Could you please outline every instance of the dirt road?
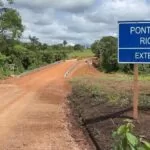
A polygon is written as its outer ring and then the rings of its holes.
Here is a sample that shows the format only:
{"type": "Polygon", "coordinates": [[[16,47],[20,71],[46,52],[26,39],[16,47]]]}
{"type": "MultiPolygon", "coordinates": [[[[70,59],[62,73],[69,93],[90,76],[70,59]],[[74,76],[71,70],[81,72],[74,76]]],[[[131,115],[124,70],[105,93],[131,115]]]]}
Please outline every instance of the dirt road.
{"type": "Polygon", "coordinates": [[[64,77],[65,72],[72,66],[77,62],[73,59],[72,61],[68,61],[55,65],[27,75],[23,77],[17,78],[10,81],[6,81],[0,84],[0,150],[77,150],[81,150],[77,144],[71,136],[67,126],[68,122],[66,118],[65,108],[64,106],[66,95],[68,94],[69,88],[67,83],[64,77]]]}

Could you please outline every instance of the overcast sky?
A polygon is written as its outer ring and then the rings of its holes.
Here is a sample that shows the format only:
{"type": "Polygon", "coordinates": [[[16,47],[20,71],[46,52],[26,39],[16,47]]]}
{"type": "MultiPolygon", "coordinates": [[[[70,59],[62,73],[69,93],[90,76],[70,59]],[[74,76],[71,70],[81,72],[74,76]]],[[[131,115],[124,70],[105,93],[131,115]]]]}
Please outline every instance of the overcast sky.
{"type": "Polygon", "coordinates": [[[117,35],[117,21],[122,20],[146,20],[150,19],[150,4],[149,0],[15,0],[15,6],[19,11],[21,15],[23,20],[23,24],[25,25],[25,31],[23,35],[24,39],[27,39],[29,35],[36,36],[40,39],[41,42],[45,42],[51,44],[58,43],[62,43],[63,40],[67,40],[69,44],[70,43],[74,43],[91,44],[94,40],[99,39],[104,36],[111,35],[117,35]]]}

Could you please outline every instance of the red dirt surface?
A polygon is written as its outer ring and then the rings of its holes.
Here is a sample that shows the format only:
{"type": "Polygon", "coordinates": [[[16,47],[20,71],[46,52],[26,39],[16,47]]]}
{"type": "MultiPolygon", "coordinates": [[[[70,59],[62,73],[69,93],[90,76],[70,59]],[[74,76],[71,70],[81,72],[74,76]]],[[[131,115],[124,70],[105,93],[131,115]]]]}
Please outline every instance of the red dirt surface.
{"type": "Polygon", "coordinates": [[[94,77],[101,75],[101,74],[97,69],[92,66],[92,62],[90,58],[89,60],[82,60],[78,62],[80,62],[75,69],[71,72],[71,77],[70,75],[71,78],[75,77],[88,76],[86,75],[91,76],[96,76],[94,77]]]}
{"type": "MultiPolygon", "coordinates": [[[[70,67],[77,62],[73,59],[72,61],[68,61],[52,66],[46,68],[36,72],[30,73],[22,77],[18,78],[14,78],[6,80],[0,83],[0,146],[0,150],[79,150],[83,149],[85,150],[88,148],[82,148],[76,143],[74,138],[72,137],[68,127],[69,122],[66,113],[66,107],[65,105],[66,101],[66,97],[70,90],[70,88],[67,83],[67,80],[64,79],[64,74],[70,67]]],[[[79,139],[84,140],[85,139],[79,139]]]]}

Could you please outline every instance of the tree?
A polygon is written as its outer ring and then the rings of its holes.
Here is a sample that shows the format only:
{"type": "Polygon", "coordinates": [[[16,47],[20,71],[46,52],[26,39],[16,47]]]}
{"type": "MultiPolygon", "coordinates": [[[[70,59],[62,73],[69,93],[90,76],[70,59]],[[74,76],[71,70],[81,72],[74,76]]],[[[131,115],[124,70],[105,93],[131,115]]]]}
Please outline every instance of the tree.
{"type": "MultiPolygon", "coordinates": [[[[14,9],[5,7],[3,1],[4,0],[0,0],[0,33],[3,37],[8,38],[14,39],[20,37],[24,29],[23,24],[22,26],[22,21],[21,17],[18,12],[14,9]]],[[[8,4],[13,4],[14,0],[7,0],[8,4]]]]}
{"type": "Polygon", "coordinates": [[[95,53],[98,58],[99,56],[100,62],[100,68],[101,68],[107,72],[115,71],[118,70],[119,66],[117,60],[117,38],[110,36],[106,37],[104,37],[100,40],[95,41],[92,45],[91,47],[93,52],[95,53]]]}
{"type": "Polygon", "coordinates": [[[29,36],[29,39],[34,46],[38,45],[39,43],[38,39],[39,40],[36,36],[31,37],[33,36],[29,36]]]}
{"type": "MultiPolygon", "coordinates": [[[[13,4],[14,0],[8,0],[6,1],[10,4],[13,4]]],[[[0,6],[3,7],[4,5],[3,1],[1,0],[0,1],[0,6]]]]}
{"type": "Polygon", "coordinates": [[[46,50],[48,47],[49,46],[45,43],[43,44],[42,45],[42,50],[46,50]]]}
{"type": "Polygon", "coordinates": [[[100,42],[101,41],[97,40],[91,45],[91,48],[93,52],[94,54],[95,52],[96,57],[100,57],[101,52],[102,54],[101,44],[100,46],[100,42]]]}
{"type": "MultiPolygon", "coordinates": [[[[95,56],[99,58],[99,62],[98,67],[103,70],[107,72],[117,71],[119,70],[128,73],[132,73],[133,71],[133,64],[118,64],[117,59],[117,38],[110,36],[106,36],[108,37],[104,37],[100,40],[96,40],[91,46],[91,50],[92,48],[93,53],[95,53],[95,56]]],[[[145,65],[145,64],[143,65],[139,65],[139,71],[141,72],[150,73],[150,65],[145,65]]]]}
{"type": "Polygon", "coordinates": [[[0,67],[3,66],[5,61],[6,61],[7,57],[4,55],[0,53],[0,67]]]}
{"type": "Polygon", "coordinates": [[[57,45],[52,45],[52,49],[55,50],[62,50],[63,48],[63,44],[55,44],[57,45]]]}
{"type": "MultiPolygon", "coordinates": [[[[1,4],[0,13],[0,43],[1,49],[0,49],[3,54],[9,55],[10,51],[12,50],[16,40],[21,37],[23,30],[24,32],[24,26],[22,25],[22,21],[21,17],[17,11],[15,9],[9,8],[4,7],[3,1],[1,0],[0,1],[0,6],[1,4]]],[[[7,0],[9,4],[11,4],[14,2],[11,0],[7,0]]]]}
{"type": "Polygon", "coordinates": [[[6,9],[0,16],[0,33],[3,37],[11,39],[21,38],[19,37],[21,36],[23,31],[24,31],[24,26],[22,25],[22,21],[21,17],[17,11],[13,9],[6,9]]]}
{"type": "Polygon", "coordinates": [[[67,41],[65,39],[63,42],[64,47],[65,46],[67,45],[67,41]]]}
{"type": "Polygon", "coordinates": [[[84,47],[82,45],[78,44],[77,44],[74,46],[74,50],[79,50],[80,51],[84,49],[84,47]]]}
{"type": "Polygon", "coordinates": [[[102,66],[106,72],[117,71],[119,66],[118,67],[117,56],[117,38],[109,36],[110,37],[105,37],[101,39],[100,44],[101,48],[100,46],[100,50],[102,54],[102,66]]]}

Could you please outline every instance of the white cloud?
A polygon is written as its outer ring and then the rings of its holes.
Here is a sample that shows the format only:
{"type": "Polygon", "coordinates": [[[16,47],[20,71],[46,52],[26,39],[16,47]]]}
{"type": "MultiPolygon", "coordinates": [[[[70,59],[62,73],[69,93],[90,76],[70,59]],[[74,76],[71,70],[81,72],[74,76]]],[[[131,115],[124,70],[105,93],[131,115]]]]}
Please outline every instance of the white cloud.
{"type": "Polygon", "coordinates": [[[44,10],[42,9],[52,8],[64,10],[69,11],[81,11],[86,8],[92,5],[95,1],[96,0],[61,0],[63,1],[57,0],[32,0],[34,1],[26,0],[16,0],[16,4],[17,4],[22,7],[27,7],[33,10],[33,9],[39,11],[44,10]]]}
{"type": "Polygon", "coordinates": [[[60,0],[36,0],[32,1],[26,0],[16,0],[16,6],[19,10],[23,19],[23,21],[26,27],[26,30],[23,37],[27,38],[30,34],[38,37],[42,42],[53,43],[57,43],[66,40],[71,43],[91,43],[95,40],[100,38],[103,36],[112,35],[116,36],[117,30],[117,22],[120,20],[141,20],[150,19],[150,3],[146,0],[65,0],[60,2],[60,0]]]}
{"type": "Polygon", "coordinates": [[[116,22],[119,20],[138,20],[149,19],[150,10],[150,6],[148,2],[145,0],[102,0],[100,5],[94,11],[87,14],[87,18],[92,21],[95,22],[115,23],[116,22]]]}

